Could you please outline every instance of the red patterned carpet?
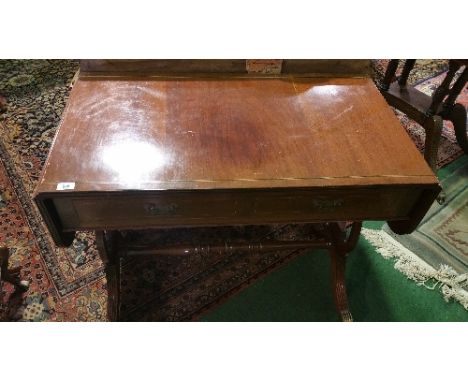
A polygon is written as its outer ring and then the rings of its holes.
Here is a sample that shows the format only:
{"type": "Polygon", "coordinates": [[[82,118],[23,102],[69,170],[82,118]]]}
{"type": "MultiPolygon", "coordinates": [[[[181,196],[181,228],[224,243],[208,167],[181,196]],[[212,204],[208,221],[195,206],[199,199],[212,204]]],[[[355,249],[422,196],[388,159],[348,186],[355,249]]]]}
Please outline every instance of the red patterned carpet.
{"type": "MultiPolygon", "coordinates": [[[[95,247],[93,233],[81,232],[70,248],[55,248],[31,197],[68,97],[68,86],[78,67],[77,62],[64,60],[0,60],[0,93],[7,99],[7,110],[0,115],[0,243],[12,249],[10,267],[20,267],[22,278],[30,281],[30,289],[23,295],[11,295],[12,289],[7,283],[0,297],[3,302],[1,316],[3,320],[38,321],[100,321],[106,319],[106,284],[101,263],[95,247]]],[[[276,268],[298,254],[287,252],[277,252],[266,255],[248,256],[242,252],[222,257],[215,255],[208,258],[190,257],[179,258],[163,256],[151,259],[125,260],[123,270],[123,313],[129,320],[190,320],[208,308],[215,305],[266,272],[276,268]]],[[[412,78],[423,91],[430,93],[441,79],[441,75],[436,75],[446,68],[446,61],[421,60],[426,64],[417,68],[412,78]]],[[[444,138],[439,153],[439,166],[445,165],[462,154],[455,140],[452,126],[446,122],[443,134],[444,138]]],[[[310,234],[292,226],[278,227],[260,227],[251,233],[258,236],[271,235],[285,237],[310,234]]],[[[420,148],[422,143],[424,131],[401,114],[400,119],[420,148]]],[[[375,61],[376,75],[385,67],[385,61],[375,61]]],[[[466,88],[460,100],[468,105],[466,88]]],[[[177,240],[188,233],[177,231],[177,240]]],[[[237,235],[243,232],[230,232],[229,235],[237,235]]]]}

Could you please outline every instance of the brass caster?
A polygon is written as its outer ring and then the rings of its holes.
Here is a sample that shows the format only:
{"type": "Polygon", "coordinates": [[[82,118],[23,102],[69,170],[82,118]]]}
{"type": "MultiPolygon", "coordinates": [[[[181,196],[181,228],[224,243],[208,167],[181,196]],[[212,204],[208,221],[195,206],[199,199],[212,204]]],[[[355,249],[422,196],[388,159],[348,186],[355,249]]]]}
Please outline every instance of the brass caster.
{"type": "Polygon", "coordinates": [[[444,191],[441,191],[436,200],[437,200],[438,204],[440,205],[444,205],[446,202],[446,195],[444,191]]]}

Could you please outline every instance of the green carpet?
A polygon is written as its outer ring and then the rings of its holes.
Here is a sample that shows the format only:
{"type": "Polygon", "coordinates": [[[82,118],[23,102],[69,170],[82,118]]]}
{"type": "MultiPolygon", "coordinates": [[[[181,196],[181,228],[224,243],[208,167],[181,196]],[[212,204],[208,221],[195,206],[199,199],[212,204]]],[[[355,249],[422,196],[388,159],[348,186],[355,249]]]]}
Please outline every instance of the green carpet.
{"type": "MultiPolygon", "coordinates": [[[[334,307],[330,283],[330,263],[328,254],[324,251],[315,251],[307,253],[274,272],[266,276],[231,298],[225,303],[201,317],[200,321],[337,321],[338,317],[334,307]]],[[[384,259],[362,236],[355,250],[349,255],[346,277],[350,307],[355,321],[401,321],[405,322],[468,321],[468,311],[455,301],[445,302],[439,290],[429,290],[408,279],[393,267],[394,261],[384,259]]],[[[438,175],[441,181],[468,159],[465,155],[455,162],[439,171],[438,175]]],[[[374,229],[381,228],[385,222],[365,222],[364,227],[374,229]]]]}
{"type": "Polygon", "coordinates": [[[441,180],[442,187],[446,195],[444,204],[434,203],[415,231],[408,235],[395,235],[386,224],[383,230],[410,251],[417,254],[423,260],[437,270],[442,265],[451,267],[459,274],[468,273],[468,157],[464,156],[456,162],[454,170],[441,180]]]}

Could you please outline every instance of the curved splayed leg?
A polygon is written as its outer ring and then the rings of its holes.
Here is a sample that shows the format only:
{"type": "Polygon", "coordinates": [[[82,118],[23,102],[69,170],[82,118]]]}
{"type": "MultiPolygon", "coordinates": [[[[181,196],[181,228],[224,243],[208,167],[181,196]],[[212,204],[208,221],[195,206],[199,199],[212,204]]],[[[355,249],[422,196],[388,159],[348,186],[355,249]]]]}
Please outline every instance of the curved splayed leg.
{"type": "Polygon", "coordinates": [[[348,236],[338,223],[329,224],[329,236],[332,244],[329,250],[331,258],[332,286],[334,297],[336,307],[342,321],[347,322],[352,322],[353,320],[349,307],[345,279],[345,275],[346,257],[348,253],[353,250],[357,243],[359,236],[362,223],[360,222],[353,222],[348,236]]]}

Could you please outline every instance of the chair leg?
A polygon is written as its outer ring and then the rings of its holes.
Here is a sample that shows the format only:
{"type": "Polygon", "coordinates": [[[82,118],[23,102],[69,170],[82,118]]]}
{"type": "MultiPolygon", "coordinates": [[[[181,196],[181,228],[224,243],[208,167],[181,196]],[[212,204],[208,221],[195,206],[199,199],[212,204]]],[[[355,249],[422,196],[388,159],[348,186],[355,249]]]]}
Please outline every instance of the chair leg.
{"type": "Polygon", "coordinates": [[[0,96],[0,113],[4,113],[2,112],[6,111],[7,107],[7,102],[5,98],[1,95],[0,96]]]}
{"type": "Polygon", "coordinates": [[[23,281],[18,278],[19,270],[8,270],[8,262],[10,255],[8,248],[4,247],[0,247],[0,282],[4,281],[9,283],[19,290],[24,291],[28,289],[29,285],[28,281],[23,281]]]}
{"type": "MultiPolygon", "coordinates": [[[[423,125],[426,133],[424,156],[425,159],[435,174],[437,172],[437,168],[438,150],[440,142],[443,125],[443,120],[440,116],[436,115],[437,116],[428,117],[423,125]]],[[[446,195],[443,189],[439,194],[437,198],[437,202],[441,205],[445,203],[446,195]]]]}
{"type": "Polygon", "coordinates": [[[424,156],[425,159],[433,171],[436,173],[437,169],[438,147],[440,142],[443,124],[443,121],[441,117],[436,115],[437,116],[428,117],[423,125],[426,134],[424,156]]]}
{"type": "Polygon", "coordinates": [[[381,83],[381,89],[385,91],[388,91],[392,82],[394,79],[397,69],[398,69],[399,61],[398,59],[391,59],[389,63],[386,70],[384,77],[381,83]]]}
{"type": "Polygon", "coordinates": [[[465,153],[468,154],[468,133],[467,116],[467,112],[464,106],[458,103],[453,106],[453,107],[450,113],[446,118],[453,123],[457,140],[459,144],[465,153]]]}
{"type": "Polygon", "coordinates": [[[448,95],[444,102],[443,107],[446,110],[451,108],[455,102],[457,98],[465,86],[467,81],[468,81],[468,68],[466,65],[464,70],[458,78],[455,83],[450,90],[448,95]]]}
{"type": "MultiPolygon", "coordinates": [[[[432,102],[428,110],[429,114],[435,114],[439,108],[440,105],[445,96],[449,93],[450,89],[449,88],[452,81],[456,72],[460,68],[460,64],[450,59],[449,65],[449,69],[445,77],[432,96],[432,102]]],[[[453,93],[454,88],[451,92],[453,93]]]]}
{"type": "Polygon", "coordinates": [[[405,62],[403,70],[400,77],[398,81],[398,84],[401,86],[406,86],[409,75],[411,71],[414,67],[416,60],[414,59],[407,59],[405,62]]]}

